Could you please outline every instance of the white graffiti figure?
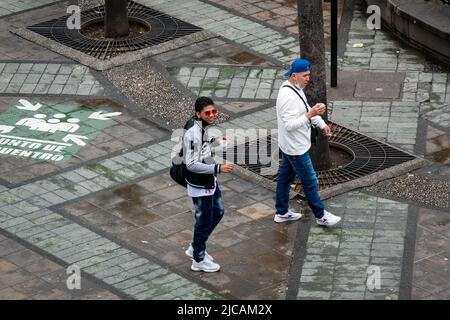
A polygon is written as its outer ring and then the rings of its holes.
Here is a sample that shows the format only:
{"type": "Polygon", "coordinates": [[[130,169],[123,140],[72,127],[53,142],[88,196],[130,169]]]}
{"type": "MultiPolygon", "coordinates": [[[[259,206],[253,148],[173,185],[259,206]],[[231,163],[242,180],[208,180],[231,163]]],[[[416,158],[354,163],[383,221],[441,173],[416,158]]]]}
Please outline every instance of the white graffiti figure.
{"type": "Polygon", "coordinates": [[[29,127],[30,130],[54,133],[58,131],[67,132],[75,132],[79,129],[79,125],[77,124],[80,120],[76,118],[71,118],[67,119],[67,122],[61,122],[61,120],[67,116],[63,114],[55,114],[52,118],[47,121],[45,119],[47,116],[44,114],[35,114],[33,118],[25,118],[20,120],[15,124],[18,126],[24,126],[29,127]]]}

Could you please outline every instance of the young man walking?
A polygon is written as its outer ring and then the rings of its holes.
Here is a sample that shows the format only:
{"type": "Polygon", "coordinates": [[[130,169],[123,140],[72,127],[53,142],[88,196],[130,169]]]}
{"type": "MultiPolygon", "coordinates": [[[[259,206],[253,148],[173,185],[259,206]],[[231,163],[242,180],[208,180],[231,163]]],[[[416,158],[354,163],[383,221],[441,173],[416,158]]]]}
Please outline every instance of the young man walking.
{"type": "Polygon", "coordinates": [[[221,191],[217,182],[216,175],[220,173],[230,173],[233,169],[233,165],[229,164],[215,164],[213,158],[211,146],[214,140],[208,137],[208,127],[215,122],[218,111],[214,106],[213,101],[207,97],[199,97],[195,103],[195,115],[186,123],[183,141],[186,169],[187,194],[192,198],[195,208],[195,224],[194,228],[193,241],[190,246],[185,252],[189,257],[193,258],[191,270],[195,271],[214,272],[219,271],[220,267],[206,251],[206,243],[209,237],[224,215],[224,209],[222,203],[221,191]]]}
{"type": "Polygon", "coordinates": [[[310,62],[303,59],[297,59],[291,64],[291,68],[284,75],[289,78],[282,84],[278,94],[276,105],[278,130],[278,141],[282,159],[279,169],[276,191],[276,213],[273,221],[278,223],[300,219],[303,214],[294,212],[289,209],[289,193],[291,184],[297,175],[300,179],[306,199],[315,216],[317,224],[325,226],[333,226],[342,219],[325,210],[318,191],[318,180],[308,152],[311,146],[311,126],[319,127],[325,135],[330,135],[330,128],[320,116],[325,112],[325,104],[319,103],[310,108],[303,90],[310,80],[310,62]]]}

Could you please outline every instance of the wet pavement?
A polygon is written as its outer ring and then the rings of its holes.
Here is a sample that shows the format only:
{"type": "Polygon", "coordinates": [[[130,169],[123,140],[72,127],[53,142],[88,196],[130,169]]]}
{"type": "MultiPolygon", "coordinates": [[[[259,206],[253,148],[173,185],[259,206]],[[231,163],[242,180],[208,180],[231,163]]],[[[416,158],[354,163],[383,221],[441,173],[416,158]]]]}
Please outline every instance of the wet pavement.
{"type": "MultiPolygon", "coordinates": [[[[12,24],[23,27],[65,12],[68,3],[28,2],[25,8],[0,0],[0,53],[0,157],[0,299],[383,299],[449,299],[449,219],[449,119],[450,76],[441,70],[429,70],[427,58],[417,51],[405,47],[383,30],[367,30],[360,1],[356,1],[345,50],[339,60],[340,86],[329,93],[329,110],[331,120],[430,161],[429,165],[403,176],[382,182],[369,188],[350,191],[325,201],[327,208],[344,219],[335,229],[325,229],[315,226],[309,209],[293,200],[292,207],[305,213],[307,217],[296,223],[277,224],[273,222],[274,192],[260,184],[236,174],[224,174],[219,177],[226,214],[208,242],[208,251],[222,267],[220,272],[209,274],[190,271],[190,259],[183,253],[191,241],[194,221],[193,205],[184,188],[174,184],[167,172],[177,142],[171,139],[172,130],[179,128],[189,116],[196,96],[200,94],[213,97],[222,113],[218,129],[276,129],[274,102],[282,77],[283,65],[298,56],[295,1],[177,1],[142,0],[138,2],[213,32],[217,36],[101,72],[92,69],[6,31],[12,24]],[[68,289],[66,268],[75,265],[81,267],[81,289],[68,289]],[[199,12],[210,18],[199,22],[199,12]]],[[[325,25],[330,22],[329,6],[324,6],[325,25]]],[[[340,1],[340,15],[346,14],[340,1]]]]}
{"type": "Polygon", "coordinates": [[[79,289],[74,288],[70,289],[66,286],[67,276],[66,267],[48,257],[28,248],[9,235],[0,234],[0,250],[1,254],[0,261],[0,300],[22,300],[24,299],[43,300],[115,300],[124,298],[117,295],[110,291],[104,284],[95,282],[86,278],[80,281],[79,289]]]}

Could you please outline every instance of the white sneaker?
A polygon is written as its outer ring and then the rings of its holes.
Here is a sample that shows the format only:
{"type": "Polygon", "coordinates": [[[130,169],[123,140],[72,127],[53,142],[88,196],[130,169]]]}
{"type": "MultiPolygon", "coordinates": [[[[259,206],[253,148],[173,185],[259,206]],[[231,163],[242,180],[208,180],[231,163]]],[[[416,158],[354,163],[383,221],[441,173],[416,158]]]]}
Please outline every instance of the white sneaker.
{"type": "MultiPolygon", "coordinates": [[[[192,259],[193,259],[193,250],[192,243],[187,250],[185,252],[186,255],[192,259]]],[[[214,261],[213,257],[210,255],[205,251],[205,257],[203,258],[210,260],[210,261],[214,261]]]]}
{"type": "Polygon", "coordinates": [[[197,262],[194,260],[192,261],[191,270],[196,271],[212,272],[216,272],[220,270],[220,265],[209,260],[205,259],[201,260],[203,261],[197,262]]]}
{"type": "Polygon", "coordinates": [[[304,216],[300,213],[297,213],[292,211],[289,209],[288,208],[288,212],[283,215],[277,214],[275,214],[274,220],[276,223],[280,223],[288,221],[294,221],[299,219],[303,217],[304,216]]]}
{"type": "Polygon", "coordinates": [[[316,219],[316,221],[318,225],[327,226],[331,227],[338,223],[341,219],[341,217],[336,216],[325,210],[324,209],[324,214],[322,218],[320,219],[316,219]]]}

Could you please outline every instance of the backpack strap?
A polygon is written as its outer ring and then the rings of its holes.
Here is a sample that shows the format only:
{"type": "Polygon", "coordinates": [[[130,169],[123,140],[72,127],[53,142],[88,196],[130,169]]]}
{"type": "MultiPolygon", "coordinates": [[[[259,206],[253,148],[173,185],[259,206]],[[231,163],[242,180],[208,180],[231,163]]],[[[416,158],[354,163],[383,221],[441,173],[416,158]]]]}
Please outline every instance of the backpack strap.
{"type": "Polygon", "coordinates": [[[283,85],[282,88],[285,87],[287,87],[294,91],[302,101],[304,105],[307,112],[309,111],[308,106],[308,105],[300,94],[296,89],[289,85],[283,85]]]}
{"type": "MultiPolygon", "coordinates": [[[[316,144],[316,137],[318,134],[317,129],[312,124],[311,119],[309,119],[309,121],[311,125],[311,142],[314,144],[316,144]]],[[[308,105],[300,94],[296,89],[289,85],[283,85],[282,88],[285,87],[287,87],[294,91],[302,101],[305,107],[307,113],[309,111],[308,106],[308,105]]]]}

